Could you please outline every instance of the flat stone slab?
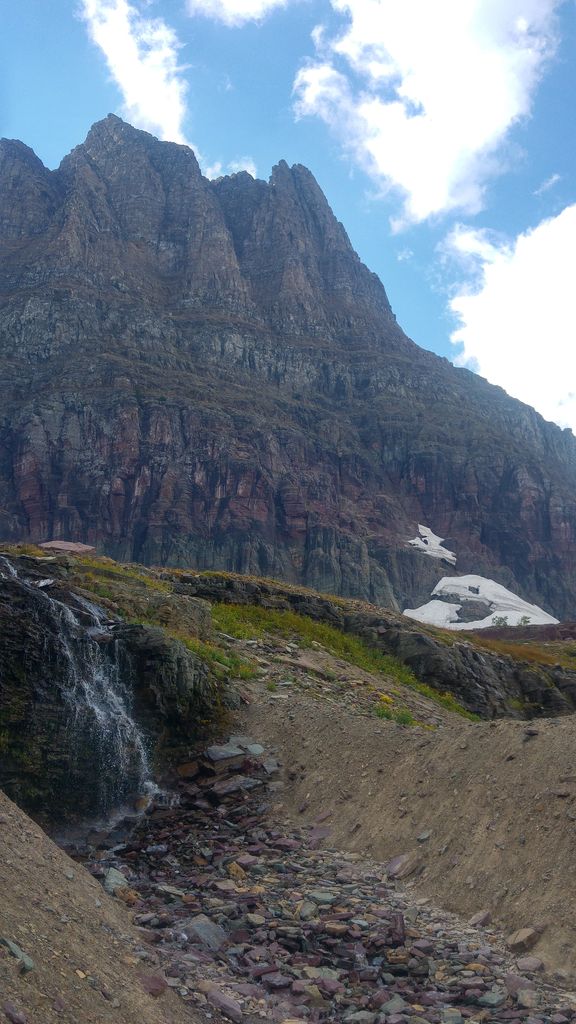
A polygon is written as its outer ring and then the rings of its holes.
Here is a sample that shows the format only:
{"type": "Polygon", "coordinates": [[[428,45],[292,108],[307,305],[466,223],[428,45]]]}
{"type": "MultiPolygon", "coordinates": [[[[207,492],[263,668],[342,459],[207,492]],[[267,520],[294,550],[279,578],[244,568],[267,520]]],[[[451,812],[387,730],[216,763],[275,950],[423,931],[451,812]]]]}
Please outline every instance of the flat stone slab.
{"type": "Polygon", "coordinates": [[[59,540],[54,540],[40,543],[39,547],[44,550],[76,554],[91,554],[96,553],[96,547],[78,542],[59,540]]]}
{"type": "Polygon", "coordinates": [[[389,877],[395,879],[403,879],[421,870],[422,866],[422,861],[420,855],[415,851],[411,851],[400,855],[394,858],[386,864],[386,870],[389,877]]]}
{"type": "Polygon", "coordinates": [[[214,951],[220,950],[227,940],[227,935],[223,928],[211,920],[207,915],[199,914],[187,922],[185,929],[189,935],[199,940],[201,944],[214,951]]]}
{"type": "Polygon", "coordinates": [[[238,758],[245,757],[245,752],[241,747],[230,744],[224,744],[222,745],[213,745],[207,748],[204,755],[213,763],[219,763],[238,758]]]}

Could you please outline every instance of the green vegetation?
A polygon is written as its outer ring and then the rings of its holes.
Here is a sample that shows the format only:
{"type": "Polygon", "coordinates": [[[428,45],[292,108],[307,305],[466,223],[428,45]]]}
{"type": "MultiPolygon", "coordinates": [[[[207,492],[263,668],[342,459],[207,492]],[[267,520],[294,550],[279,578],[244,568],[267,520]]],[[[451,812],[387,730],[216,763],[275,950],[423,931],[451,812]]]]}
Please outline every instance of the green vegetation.
{"type": "Polygon", "coordinates": [[[526,711],[529,705],[523,698],[520,697],[516,698],[508,698],[507,703],[509,709],[522,713],[526,711]]]}
{"type": "MultiPolygon", "coordinates": [[[[362,602],[350,598],[346,598],[327,592],[322,592],[272,577],[262,577],[251,574],[243,574],[222,570],[202,570],[196,575],[211,578],[218,578],[252,582],[259,584],[264,583],[268,586],[275,586],[284,591],[305,596],[310,595],[343,607],[350,607],[351,605],[371,607],[362,602]]],[[[189,569],[170,568],[170,573],[175,576],[182,575],[188,573],[189,569]]]]}
{"type": "Polygon", "coordinates": [[[171,583],[133,567],[116,563],[112,559],[88,556],[75,559],[76,566],[85,570],[76,574],[75,581],[98,598],[107,600],[112,604],[115,612],[132,625],[156,626],[163,629],[166,635],[181,642],[207,664],[214,677],[221,680],[232,676],[239,679],[249,679],[255,675],[255,668],[252,663],[212,642],[200,639],[182,629],[170,629],[161,618],[158,608],[136,599],[143,590],[151,594],[171,594],[173,589],[171,583]]]}
{"type": "Polygon", "coordinates": [[[249,679],[254,677],[256,673],[254,665],[248,661],[241,658],[233,652],[226,651],[214,644],[185,634],[168,632],[169,636],[181,641],[187,648],[208,664],[209,667],[217,678],[223,679],[232,676],[238,679],[249,679]]]}
{"type": "Polygon", "coordinates": [[[413,688],[422,695],[438,704],[448,711],[459,714],[471,721],[481,721],[480,716],[468,710],[461,705],[451,693],[438,691],[426,684],[418,681],[413,688]]]}
{"type": "Polygon", "coordinates": [[[576,654],[573,644],[567,644],[561,641],[556,641],[537,643],[533,641],[511,640],[480,636],[474,636],[473,641],[474,646],[501,655],[510,657],[516,661],[521,661],[544,666],[554,666],[559,665],[574,671],[576,667],[576,654]]]}
{"type": "Polygon", "coordinates": [[[85,567],[89,570],[97,570],[97,574],[90,572],[83,574],[89,579],[95,580],[99,577],[128,582],[136,582],[151,590],[160,593],[170,593],[173,585],[168,581],[162,580],[151,574],[146,573],[134,567],[120,564],[109,558],[89,556],[82,556],[75,559],[77,564],[85,567]]]}
{"type": "Polygon", "coordinates": [[[376,716],[382,719],[395,722],[396,724],[404,726],[412,726],[418,724],[409,710],[405,708],[397,710],[393,710],[385,704],[379,704],[376,709],[376,716]]]}
{"type": "Polygon", "coordinates": [[[114,602],[116,598],[116,592],[109,584],[95,576],[95,574],[88,572],[81,578],[81,585],[83,589],[88,590],[96,596],[100,598],[114,602]]]}
{"type": "Polygon", "coordinates": [[[524,639],[516,627],[508,626],[506,639],[485,635],[483,631],[471,632],[451,632],[432,627],[423,627],[428,634],[447,646],[466,644],[478,650],[485,650],[491,653],[509,657],[515,661],[553,667],[557,665],[575,671],[576,667],[576,648],[572,642],[560,640],[543,640],[539,642],[532,637],[524,639]]]}
{"type": "Polygon", "coordinates": [[[395,722],[399,725],[408,726],[415,724],[415,720],[412,715],[408,710],[404,709],[397,712],[394,717],[395,722]]]}
{"type": "Polygon", "coordinates": [[[213,606],[212,615],[215,627],[228,635],[241,639],[261,638],[266,634],[273,633],[288,638],[295,638],[304,646],[310,646],[314,643],[318,643],[332,654],[370,672],[381,672],[394,678],[398,682],[412,687],[418,682],[411,670],[399,660],[369,647],[359,638],[341,631],[334,627],[288,610],[271,609],[250,605],[236,605],[220,603],[213,606]]]}
{"type": "Polygon", "coordinates": [[[228,635],[241,639],[261,638],[268,634],[278,634],[287,638],[294,638],[305,647],[317,643],[333,654],[371,673],[381,673],[392,678],[395,682],[409,687],[448,710],[475,721],[478,717],[461,706],[451,694],[440,693],[429,686],[419,681],[410,668],[393,656],[370,647],[361,639],[327,624],[319,622],[292,611],[266,608],[258,606],[217,603],[212,608],[213,626],[228,635]]]}
{"type": "Polygon", "coordinates": [[[496,628],[502,628],[508,626],[508,616],[494,616],[492,620],[492,626],[496,628]]]}
{"type": "Polygon", "coordinates": [[[38,558],[48,558],[54,556],[54,552],[48,551],[32,543],[14,544],[5,543],[0,546],[0,554],[19,556],[30,556],[38,558]]]}
{"type": "MultiPolygon", "coordinates": [[[[270,634],[291,639],[305,647],[318,644],[332,654],[367,672],[384,675],[396,683],[410,688],[448,711],[476,721],[479,717],[466,710],[450,693],[441,693],[419,681],[410,668],[396,657],[376,649],[360,638],[327,624],[289,610],[251,605],[217,603],[212,606],[212,620],[215,630],[239,639],[258,639],[270,634]]],[[[165,610],[152,607],[152,595],[173,594],[173,586],[170,580],[160,578],[156,572],[139,566],[121,564],[106,556],[86,555],[73,557],[73,582],[108,603],[113,611],[128,621],[162,627],[169,636],[179,640],[206,662],[215,676],[221,679],[231,675],[241,679],[251,679],[256,673],[255,667],[249,660],[240,657],[217,641],[201,640],[188,632],[185,616],[181,622],[167,620],[165,610]]],[[[42,556],[46,552],[31,545],[19,545],[14,551],[42,556]]],[[[301,588],[282,583],[282,589],[296,592],[309,593],[301,588]]],[[[230,572],[207,572],[202,575],[234,577],[230,572]]],[[[352,602],[330,596],[331,602],[347,606],[352,602]]],[[[170,570],[175,577],[185,570],[170,570]]],[[[393,711],[392,717],[399,715],[402,711],[393,711]]]]}

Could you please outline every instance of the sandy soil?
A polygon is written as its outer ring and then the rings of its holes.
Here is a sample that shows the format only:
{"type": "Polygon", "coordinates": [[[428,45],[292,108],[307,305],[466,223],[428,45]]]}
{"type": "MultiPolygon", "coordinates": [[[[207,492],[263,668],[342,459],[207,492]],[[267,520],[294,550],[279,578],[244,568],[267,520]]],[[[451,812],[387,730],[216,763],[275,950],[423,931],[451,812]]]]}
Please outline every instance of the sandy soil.
{"type": "Polygon", "coordinates": [[[524,926],[543,926],[542,936],[534,950],[563,980],[576,980],[576,718],[541,720],[535,725],[523,722],[472,723],[442,711],[427,718],[442,722],[438,727],[404,727],[377,718],[368,711],[363,697],[355,707],[354,688],[339,688],[341,677],[350,677],[350,666],[322,655],[318,666],[330,679],[330,685],[302,685],[297,653],[291,659],[292,686],[270,693],[270,682],[286,674],[286,664],[271,663],[267,676],[249,686],[251,703],[243,715],[242,729],[275,748],[285,764],[284,785],[274,813],[310,823],[319,818],[332,829],[326,844],[384,860],[416,848],[421,858],[421,875],[410,882],[419,896],[429,896],[447,909],[468,916],[487,908],[505,932],[524,926]]]}
{"type": "Polygon", "coordinates": [[[29,1024],[104,1024],[109,1021],[125,1024],[192,1024],[198,1019],[169,989],[157,998],[145,992],[140,975],[158,975],[154,964],[141,961],[134,953],[141,945],[131,924],[128,907],[107,895],[98,882],[54,845],[41,829],[0,793],[0,936],[17,944],[34,962],[34,969],[21,975],[18,960],[0,945],[0,1016],[5,1020],[4,1003],[11,1002],[29,1024]]]}

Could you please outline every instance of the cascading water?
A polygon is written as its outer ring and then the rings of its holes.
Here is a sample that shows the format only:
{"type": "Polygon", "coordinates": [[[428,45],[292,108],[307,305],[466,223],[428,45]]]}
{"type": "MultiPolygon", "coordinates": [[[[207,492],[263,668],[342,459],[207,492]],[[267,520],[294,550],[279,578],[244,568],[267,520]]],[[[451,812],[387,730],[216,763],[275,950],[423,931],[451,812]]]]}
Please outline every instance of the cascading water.
{"type": "Polygon", "coordinates": [[[68,628],[62,632],[62,644],[69,667],[68,684],[62,691],[72,711],[69,729],[71,747],[89,745],[99,767],[95,805],[99,812],[107,812],[132,796],[146,791],[151,782],[151,774],[145,740],[132,715],[130,690],[121,674],[118,641],[113,640],[104,648],[95,638],[94,631],[106,632],[102,619],[85,631],[71,610],[62,605],[68,628]]]}
{"type": "Polygon", "coordinates": [[[158,792],[152,780],[146,739],[132,716],[132,691],[130,676],[130,661],[113,635],[112,626],[103,609],[78,595],[73,596],[74,609],[50,595],[54,580],[23,578],[8,559],[1,557],[0,562],[0,578],[17,582],[33,598],[37,619],[49,628],[56,648],[57,673],[66,726],[67,757],[71,775],[93,788],[89,798],[81,800],[82,806],[90,806],[94,814],[104,816],[136,796],[158,792]]]}

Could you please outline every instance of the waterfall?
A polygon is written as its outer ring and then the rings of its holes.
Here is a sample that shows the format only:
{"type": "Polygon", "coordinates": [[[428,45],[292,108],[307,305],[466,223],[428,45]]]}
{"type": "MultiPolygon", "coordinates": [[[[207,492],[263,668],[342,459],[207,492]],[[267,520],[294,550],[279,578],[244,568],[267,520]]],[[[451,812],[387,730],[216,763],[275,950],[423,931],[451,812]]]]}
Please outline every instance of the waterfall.
{"type": "Polygon", "coordinates": [[[0,570],[0,577],[5,578],[17,578],[18,574],[17,571],[10,561],[4,556],[0,556],[0,566],[2,567],[0,570]]]}
{"type": "Polygon", "coordinates": [[[88,744],[98,764],[97,787],[94,804],[99,812],[105,813],[121,804],[132,796],[144,794],[151,784],[151,773],[146,743],[142,733],[132,716],[132,693],[125,677],[127,661],[122,658],[122,669],[118,641],[113,639],[105,645],[94,638],[96,629],[104,636],[107,631],[102,619],[92,627],[84,629],[72,611],[62,604],[67,629],[62,630],[61,643],[68,666],[67,676],[62,692],[71,710],[69,733],[72,754],[88,744]]]}
{"type": "Polygon", "coordinates": [[[51,651],[55,652],[47,661],[46,673],[51,686],[56,681],[64,711],[66,750],[53,752],[55,757],[64,756],[69,764],[70,774],[81,785],[91,787],[92,792],[83,794],[82,805],[90,807],[95,815],[105,816],[131,799],[156,792],[152,777],[146,738],[133,717],[133,695],[130,660],[114,637],[110,620],[102,608],[78,595],[67,595],[73,607],[50,595],[55,580],[24,577],[6,557],[0,557],[0,578],[24,589],[31,600],[35,618],[51,637],[51,651]]]}

